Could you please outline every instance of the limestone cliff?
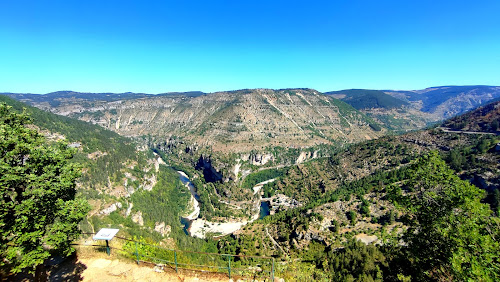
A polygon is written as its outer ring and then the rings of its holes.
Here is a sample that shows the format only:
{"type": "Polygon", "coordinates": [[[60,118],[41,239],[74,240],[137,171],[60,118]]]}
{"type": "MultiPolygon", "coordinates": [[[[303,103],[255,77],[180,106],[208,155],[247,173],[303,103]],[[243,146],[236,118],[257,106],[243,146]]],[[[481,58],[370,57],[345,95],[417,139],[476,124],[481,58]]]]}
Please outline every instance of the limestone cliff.
{"type": "Polygon", "coordinates": [[[384,131],[375,131],[370,125],[374,121],[345,103],[311,89],[289,89],[283,90],[256,89],[214,93],[196,96],[178,95],[158,95],[140,96],[136,99],[113,100],[101,99],[86,100],[84,96],[59,98],[56,103],[30,101],[37,107],[46,108],[55,113],[74,117],[97,124],[126,136],[151,136],[160,140],[173,136],[181,137],[188,142],[211,147],[216,151],[241,152],[273,146],[294,147],[306,147],[319,144],[331,144],[337,142],[356,142],[376,138],[384,134],[384,131]]]}

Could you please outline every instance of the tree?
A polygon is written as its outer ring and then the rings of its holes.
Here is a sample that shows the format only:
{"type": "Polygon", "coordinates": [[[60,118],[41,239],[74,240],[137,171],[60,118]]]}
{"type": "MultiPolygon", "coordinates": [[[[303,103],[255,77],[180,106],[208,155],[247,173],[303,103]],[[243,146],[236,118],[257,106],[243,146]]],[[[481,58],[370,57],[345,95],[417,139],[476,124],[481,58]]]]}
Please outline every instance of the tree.
{"type": "Polygon", "coordinates": [[[494,211],[497,215],[497,216],[500,215],[500,192],[499,188],[497,188],[493,190],[492,195],[493,200],[492,207],[494,211]]]}
{"type": "Polygon", "coordinates": [[[321,258],[317,260],[317,264],[321,267],[321,263],[325,271],[327,271],[333,281],[383,281],[383,270],[387,265],[386,259],[383,253],[374,245],[367,245],[355,239],[351,239],[342,249],[329,250],[326,254],[326,262],[321,258]]]}
{"type": "Polygon", "coordinates": [[[17,273],[24,270],[31,272],[38,266],[43,266],[43,261],[53,254],[66,255],[71,254],[73,250],[69,244],[80,234],[78,223],[83,219],[90,208],[87,202],[81,199],[75,199],[76,187],[75,181],[80,174],[77,166],[69,161],[75,152],[62,142],[55,142],[49,145],[45,138],[34,129],[29,127],[30,120],[26,115],[13,112],[10,107],[4,104],[0,104],[0,266],[12,273],[17,273]]]}
{"type": "Polygon", "coordinates": [[[410,168],[409,178],[403,181],[402,188],[408,191],[403,194],[399,186],[394,193],[399,196],[398,202],[406,207],[409,220],[405,223],[409,226],[403,238],[407,245],[402,248],[403,252],[399,259],[406,261],[406,266],[402,266],[403,271],[419,280],[496,281],[500,281],[500,264],[498,235],[494,232],[499,228],[487,204],[480,203],[485,192],[459,178],[453,172],[438,155],[436,151],[431,153],[417,160],[410,168]]]}
{"type": "Polygon", "coordinates": [[[493,120],[491,123],[491,128],[493,131],[497,131],[499,127],[499,121],[497,120],[493,120]]]}
{"type": "Polygon", "coordinates": [[[350,221],[350,223],[353,227],[356,223],[356,216],[357,218],[356,212],[351,210],[351,211],[348,212],[347,216],[350,221]]]}

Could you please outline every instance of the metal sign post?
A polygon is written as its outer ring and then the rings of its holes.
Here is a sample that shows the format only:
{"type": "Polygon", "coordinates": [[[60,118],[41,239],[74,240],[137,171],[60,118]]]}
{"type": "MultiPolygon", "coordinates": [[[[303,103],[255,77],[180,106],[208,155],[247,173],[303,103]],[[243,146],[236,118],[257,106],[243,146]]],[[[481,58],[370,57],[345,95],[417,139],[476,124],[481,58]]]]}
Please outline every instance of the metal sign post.
{"type": "Polygon", "coordinates": [[[102,228],[98,233],[93,236],[93,239],[96,240],[105,240],[106,242],[106,251],[109,256],[110,254],[109,240],[110,240],[116,235],[119,230],[119,229],[102,228]]]}

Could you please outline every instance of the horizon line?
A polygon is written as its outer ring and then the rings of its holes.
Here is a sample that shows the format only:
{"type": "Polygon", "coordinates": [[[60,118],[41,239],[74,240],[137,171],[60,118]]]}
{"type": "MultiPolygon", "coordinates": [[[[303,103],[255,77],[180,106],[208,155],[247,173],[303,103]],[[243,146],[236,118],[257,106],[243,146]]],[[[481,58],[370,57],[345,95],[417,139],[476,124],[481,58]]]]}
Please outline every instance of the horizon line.
{"type": "Polygon", "coordinates": [[[244,88],[228,90],[221,90],[210,92],[206,92],[199,90],[175,91],[154,93],[136,92],[126,91],[128,92],[111,92],[107,91],[97,92],[91,92],[68,90],[60,90],[44,93],[15,92],[5,91],[0,92],[0,94],[15,94],[38,95],[45,95],[57,93],[62,92],[72,92],[82,94],[132,94],[153,95],[172,94],[197,93],[210,94],[214,93],[227,92],[233,92],[245,90],[255,90],[259,89],[278,90],[306,89],[310,90],[314,90],[322,93],[335,92],[349,90],[364,90],[387,91],[416,91],[435,88],[450,87],[500,87],[496,85],[470,84],[472,85],[453,85],[431,86],[419,89],[389,89],[387,88],[383,89],[361,88],[346,88],[338,90],[320,91],[314,88],[304,87],[280,88],[244,88]]]}

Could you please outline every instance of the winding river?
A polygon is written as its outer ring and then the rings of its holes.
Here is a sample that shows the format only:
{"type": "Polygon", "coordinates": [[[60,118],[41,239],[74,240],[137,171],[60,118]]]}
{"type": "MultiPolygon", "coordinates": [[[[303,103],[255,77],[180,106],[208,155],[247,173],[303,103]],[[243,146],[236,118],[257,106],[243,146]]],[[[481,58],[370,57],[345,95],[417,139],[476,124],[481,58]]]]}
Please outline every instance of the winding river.
{"type": "MultiPolygon", "coordinates": [[[[261,219],[269,214],[269,202],[260,202],[260,207],[256,207],[256,213],[250,220],[234,221],[219,223],[221,222],[212,222],[199,218],[198,217],[200,212],[199,197],[196,192],[194,186],[186,174],[178,170],[179,178],[183,184],[191,192],[190,206],[194,210],[188,215],[181,217],[180,221],[186,234],[194,237],[205,238],[206,233],[225,235],[235,232],[247,224],[259,219],[261,219]]],[[[264,184],[274,181],[273,179],[256,184],[253,188],[255,194],[259,193],[259,200],[260,198],[260,190],[264,184]]]]}
{"type": "Polygon", "coordinates": [[[191,226],[192,222],[198,218],[200,212],[199,201],[199,197],[196,192],[194,186],[188,177],[185,173],[181,171],[177,171],[179,175],[179,178],[183,185],[189,190],[191,194],[189,207],[193,209],[191,213],[180,218],[180,221],[183,226],[184,233],[189,236],[189,230],[191,226]]]}

